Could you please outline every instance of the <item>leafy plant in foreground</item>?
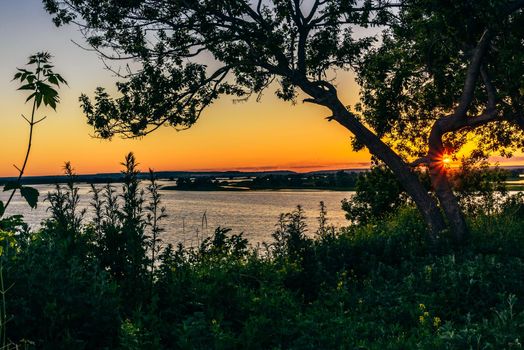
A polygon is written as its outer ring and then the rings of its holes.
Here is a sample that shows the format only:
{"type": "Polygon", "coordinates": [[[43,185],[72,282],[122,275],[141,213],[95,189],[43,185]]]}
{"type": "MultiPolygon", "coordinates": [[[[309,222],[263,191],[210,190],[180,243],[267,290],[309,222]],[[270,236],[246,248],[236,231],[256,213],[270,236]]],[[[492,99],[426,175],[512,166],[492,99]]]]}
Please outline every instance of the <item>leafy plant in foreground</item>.
{"type": "Polygon", "coordinates": [[[36,113],[43,103],[44,106],[48,106],[55,110],[59,101],[59,96],[55,88],[60,87],[60,84],[67,84],[60,74],[54,73],[53,67],[50,63],[51,55],[45,52],[41,52],[29,57],[28,66],[34,66],[34,70],[19,68],[13,79],[18,81],[22,84],[18,90],[27,91],[31,94],[26,98],[26,102],[32,101],[32,112],[29,118],[22,116],[29,125],[29,138],[25,157],[21,167],[16,167],[19,173],[16,181],[8,183],[4,186],[4,191],[12,191],[6,203],[0,201],[0,217],[1,219],[16,193],[19,190],[21,195],[33,209],[36,207],[39,194],[35,188],[21,185],[21,180],[26,169],[32,145],[33,133],[35,126],[47,118],[37,119],[36,113]]]}

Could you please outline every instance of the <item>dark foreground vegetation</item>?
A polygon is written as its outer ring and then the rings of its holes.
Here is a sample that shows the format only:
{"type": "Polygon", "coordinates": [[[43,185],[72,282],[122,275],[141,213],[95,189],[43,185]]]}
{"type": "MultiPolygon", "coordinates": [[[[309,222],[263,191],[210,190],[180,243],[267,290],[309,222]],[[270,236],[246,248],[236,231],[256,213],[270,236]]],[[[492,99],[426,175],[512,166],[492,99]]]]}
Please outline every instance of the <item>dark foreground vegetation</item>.
{"type": "Polygon", "coordinates": [[[19,216],[1,219],[1,339],[4,345],[43,349],[446,349],[520,349],[524,328],[524,199],[522,195],[503,197],[488,211],[494,193],[475,194],[477,200],[468,209],[471,234],[468,244],[456,246],[446,237],[441,238],[437,247],[426,242],[426,226],[415,208],[407,201],[380,217],[371,213],[362,221],[340,231],[327,224],[325,207],[321,207],[318,228],[306,227],[301,209],[282,215],[268,244],[251,247],[242,236],[220,227],[197,247],[161,246],[161,221],[164,216],[154,177],[144,195],[139,188],[134,158],[130,155],[126,161],[125,182],[119,196],[110,185],[102,189],[92,188],[94,219],[87,221],[77,207],[78,195],[70,167],[71,182],[48,196],[51,216],[39,232],[30,232],[19,216]]]}

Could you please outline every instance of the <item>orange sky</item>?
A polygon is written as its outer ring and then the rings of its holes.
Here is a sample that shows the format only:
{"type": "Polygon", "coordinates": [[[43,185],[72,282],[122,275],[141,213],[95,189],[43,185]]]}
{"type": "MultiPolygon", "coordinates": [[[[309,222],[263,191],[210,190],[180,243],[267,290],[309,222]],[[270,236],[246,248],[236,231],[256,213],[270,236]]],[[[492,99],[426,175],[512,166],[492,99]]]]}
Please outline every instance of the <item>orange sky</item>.
{"type": "MultiPolygon", "coordinates": [[[[120,170],[120,162],[130,150],[135,153],[144,170],[150,167],[156,170],[260,170],[285,169],[301,171],[365,167],[370,159],[368,152],[351,152],[349,132],[334,122],[330,123],[324,119],[329,113],[318,106],[299,103],[295,106],[277,99],[270,91],[266,92],[261,102],[233,103],[230,97],[223,98],[206,111],[194,127],[182,133],[166,127],[140,140],[123,140],[116,138],[111,141],[95,139],[90,136],[92,132],[80,110],[78,98],[83,91],[91,96],[96,86],[112,87],[115,79],[94,54],[81,49],[70,40],[83,41],[75,27],[55,28],[49,17],[43,10],[41,0],[18,0],[14,1],[0,1],[0,63],[0,137],[3,146],[0,152],[0,176],[18,175],[12,164],[20,164],[24,155],[27,139],[27,124],[19,115],[30,113],[30,105],[24,104],[26,94],[16,91],[18,84],[11,81],[17,67],[23,66],[29,55],[44,49],[54,55],[55,70],[67,79],[70,86],[60,91],[62,101],[56,113],[50,110],[41,110],[40,115],[49,117],[36,128],[32,151],[26,175],[60,174],[64,161],[71,161],[78,173],[116,172],[120,170]]],[[[346,104],[353,105],[358,99],[358,88],[350,73],[340,72],[337,77],[339,94],[346,104]]],[[[522,163],[522,159],[516,159],[512,162],[522,163]]]]}
{"type": "MultiPolygon", "coordinates": [[[[140,140],[123,140],[116,138],[111,141],[98,140],[91,137],[92,130],[87,125],[79,107],[78,96],[83,92],[91,94],[97,85],[112,87],[114,79],[94,54],[85,51],[73,44],[70,39],[81,42],[81,38],[75,27],[55,28],[39,0],[0,1],[0,45],[3,49],[0,71],[0,116],[1,120],[0,137],[4,146],[0,156],[0,176],[13,176],[18,172],[11,164],[20,164],[24,155],[27,139],[27,126],[20,114],[30,114],[30,105],[24,103],[26,94],[16,91],[18,83],[10,81],[17,68],[23,65],[30,54],[44,49],[54,55],[55,70],[68,80],[70,87],[60,91],[62,101],[56,113],[51,110],[42,110],[40,114],[49,117],[36,128],[32,151],[26,175],[59,174],[64,161],[70,161],[79,173],[113,172],[120,170],[120,162],[128,151],[133,151],[144,169],[151,167],[157,170],[216,170],[287,169],[303,171],[357,167],[363,167],[370,161],[367,152],[353,153],[350,148],[349,134],[345,129],[324,119],[328,112],[318,107],[300,103],[295,106],[278,100],[267,90],[261,102],[233,103],[230,97],[223,98],[205,112],[196,125],[187,131],[179,132],[166,127],[140,140]]],[[[350,73],[339,73],[340,94],[349,105],[357,101],[357,89],[350,73]]]]}

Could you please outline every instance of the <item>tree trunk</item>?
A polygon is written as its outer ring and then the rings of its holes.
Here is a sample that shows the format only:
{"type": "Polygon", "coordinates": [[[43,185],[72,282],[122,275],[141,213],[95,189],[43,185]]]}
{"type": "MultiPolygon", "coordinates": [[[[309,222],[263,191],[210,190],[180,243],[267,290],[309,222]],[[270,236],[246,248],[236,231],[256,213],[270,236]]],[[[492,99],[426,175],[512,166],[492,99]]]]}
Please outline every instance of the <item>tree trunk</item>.
{"type": "Polygon", "coordinates": [[[443,133],[438,122],[433,127],[430,134],[428,142],[429,146],[428,154],[429,158],[429,171],[432,185],[437,195],[440,204],[445,214],[452,232],[457,243],[463,243],[468,235],[468,228],[457,199],[452,190],[447,174],[447,170],[443,161],[445,153],[442,140],[443,133]]]}
{"type": "Polygon", "coordinates": [[[329,102],[325,104],[333,113],[333,119],[353,133],[359,142],[365,145],[371,153],[383,161],[394,173],[405,190],[415,203],[418,209],[422,215],[429,229],[429,238],[432,243],[435,244],[440,233],[446,229],[446,225],[435,200],[430,195],[418,178],[407,164],[387,145],[376,135],[368,129],[336,98],[331,98],[329,102]]]}

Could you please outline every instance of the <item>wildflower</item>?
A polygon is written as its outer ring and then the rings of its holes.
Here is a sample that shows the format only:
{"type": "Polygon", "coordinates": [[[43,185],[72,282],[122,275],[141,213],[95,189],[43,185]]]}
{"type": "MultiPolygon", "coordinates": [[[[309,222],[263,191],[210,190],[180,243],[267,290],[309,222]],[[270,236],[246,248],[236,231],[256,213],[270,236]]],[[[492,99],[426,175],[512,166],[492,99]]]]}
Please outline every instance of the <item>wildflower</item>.
{"type": "Polygon", "coordinates": [[[432,271],[432,267],[428,265],[429,266],[425,266],[425,278],[427,281],[431,280],[432,271]]]}
{"type": "Polygon", "coordinates": [[[439,328],[441,324],[441,319],[438,317],[434,317],[433,320],[433,324],[435,328],[439,328]]]}
{"type": "Polygon", "coordinates": [[[419,321],[421,324],[425,324],[425,320],[426,321],[424,316],[422,315],[420,316],[419,317],[419,321]]]}
{"type": "Polygon", "coordinates": [[[426,307],[425,306],[425,305],[421,303],[420,305],[419,303],[419,309],[422,311],[424,311],[426,307]]]}

